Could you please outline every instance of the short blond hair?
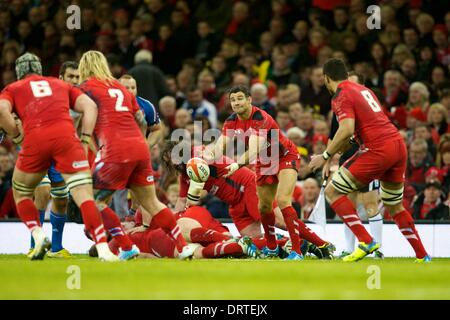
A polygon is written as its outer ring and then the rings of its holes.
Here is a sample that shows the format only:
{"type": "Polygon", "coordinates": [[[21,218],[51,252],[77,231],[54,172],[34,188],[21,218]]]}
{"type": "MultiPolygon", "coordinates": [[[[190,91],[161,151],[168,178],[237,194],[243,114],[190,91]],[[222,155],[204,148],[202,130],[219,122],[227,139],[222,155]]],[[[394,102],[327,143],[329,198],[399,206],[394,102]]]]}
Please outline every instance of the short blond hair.
{"type": "Polygon", "coordinates": [[[448,112],[444,105],[440,103],[435,103],[431,105],[428,111],[428,123],[431,123],[431,115],[430,117],[431,112],[429,111],[433,110],[436,110],[440,112],[442,114],[444,121],[446,121],[448,116],[448,112]]]}
{"type": "Polygon", "coordinates": [[[95,78],[101,81],[104,81],[109,83],[115,80],[110,71],[106,57],[99,51],[90,50],[84,53],[81,58],[79,63],[80,83],[84,82],[90,78],[95,78]]]}

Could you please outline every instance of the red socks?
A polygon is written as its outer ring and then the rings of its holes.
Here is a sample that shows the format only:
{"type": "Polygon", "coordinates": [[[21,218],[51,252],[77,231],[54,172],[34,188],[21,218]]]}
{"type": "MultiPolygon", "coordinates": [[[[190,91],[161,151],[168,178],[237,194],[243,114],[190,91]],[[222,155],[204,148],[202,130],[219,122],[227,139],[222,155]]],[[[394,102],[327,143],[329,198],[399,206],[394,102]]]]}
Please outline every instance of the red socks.
{"type": "Polygon", "coordinates": [[[372,242],[372,238],[363,225],[353,205],[353,204],[347,196],[342,196],[339,198],[330,205],[335,212],[352,231],[358,239],[359,242],[363,242],[367,244],[372,242]]]}
{"type": "MultiPolygon", "coordinates": [[[[259,250],[262,250],[266,245],[267,247],[267,242],[265,238],[252,238],[252,241],[259,250]]],[[[289,239],[290,238],[284,237],[279,240],[276,240],[276,245],[280,246],[278,247],[283,247],[289,239]]]]}
{"type": "Polygon", "coordinates": [[[422,258],[427,255],[427,253],[422,243],[419,235],[415,227],[413,219],[409,213],[405,210],[396,214],[393,218],[401,232],[408,241],[414,250],[417,258],[421,259],[422,258]]]}
{"type": "Polygon", "coordinates": [[[290,206],[281,210],[285,223],[291,239],[292,245],[292,250],[298,253],[299,254],[301,254],[300,245],[300,239],[298,230],[297,230],[299,226],[299,220],[296,213],[295,209],[291,206],[290,206]]]}
{"type": "Polygon", "coordinates": [[[308,228],[304,222],[299,219],[298,221],[299,223],[298,229],[300,237],[301,238],[319,247],[324,245],[327,242],[322,239],[315,233],[309,228],[308,228]]]}
{"type": "Polygon", "coordinates": [[[190,234],[190,238],[192,243],[208,244],[213,243],[225,241],[230,239],[231,237],[224,234],[218,232],[214,230],[201,227],[199,227],[191,230],[190,234]]]}
{"type": "Polygon", "coordinates": [[[204,258],[216,258],[228,255],[239,256],[243,255],[243,251],[241,247],[238,243],[233,242],[231,243],[213,243],[207,246],[202,250],[202,254],[204,258]]]}
{"type": "Polygon", "coordinates": [[[81,212],[85,227],[89,232],[93,238],[95,243],[101,243],[106,242],[106,237],[102,221],[98,210],[94,201],[93,200],[89,200],[82,203],[80,207],[81,212]]]}
{"type": "Polygon", "coordinates": [[[175,241],[178,251],[181,252],[183,247],[187,245],[187,244],[183,236],[179,227],[176,223],[174,216],[171,210],[166,207],[155,215],[153,216],[152,221],[158,226],[164,230],[169,236],[171,238],[175,241]]]}
{"type": "Polygon", "coordinates": [[[106,228],[113,238],[115,238],[122,250],[126,251],[131,250],[133,243],[125,233],[122,228],[120,220],[114,211],[111,208],[107,207],[101,211],[101,215],[103,220],[104,226],[106,228]]]}
{"type": "Polygon", "coordinates": [[[31,232],[35,228],[42,225],[40,223],[39,213],[33,201],[32,200],[28,198],[21,201],[16,205],[18,214],[21,219],[29,229],[31,232]]]}
{"type": "Polygon", "coordinates": [[[275,226],[275,216],[273,211],[266,213],[261,213],[261,221],[262,225],[263,225],[265,238],[267,242],[267,247],[270,249],[275,249],[277,245],[276,239],[275,226]]]}

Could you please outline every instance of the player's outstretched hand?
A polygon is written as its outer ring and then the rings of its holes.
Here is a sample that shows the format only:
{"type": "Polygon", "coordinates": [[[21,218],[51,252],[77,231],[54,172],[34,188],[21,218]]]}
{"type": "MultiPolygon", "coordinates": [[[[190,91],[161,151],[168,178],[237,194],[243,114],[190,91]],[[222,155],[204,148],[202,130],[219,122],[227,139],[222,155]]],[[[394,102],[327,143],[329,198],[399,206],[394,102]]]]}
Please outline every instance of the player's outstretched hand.
{"type": "Polygon", "coordinates": [[[237,163],[233,163],[231,164],[225,168],[227,171],[227,172],[223,177],[227,178],[228,177],[232,175],[233,173],[239,169],[239,165],[237,163]]]}
{"type": "Polygon", "coordinates": [[[311,160],[308,166],[314,172],[322,167],[323,167],[326,162],[327,161],[323,158],[322,154],[318,154],[320,155],[315,155],[311,156],[311,160]]]}

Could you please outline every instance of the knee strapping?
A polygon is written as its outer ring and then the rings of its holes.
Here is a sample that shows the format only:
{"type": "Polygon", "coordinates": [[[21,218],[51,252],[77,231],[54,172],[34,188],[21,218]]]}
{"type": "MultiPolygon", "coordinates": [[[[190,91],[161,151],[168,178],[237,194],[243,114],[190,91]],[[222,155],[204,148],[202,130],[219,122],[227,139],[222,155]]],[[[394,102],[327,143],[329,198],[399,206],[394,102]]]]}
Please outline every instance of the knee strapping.
{"type": "Polygon", "coordinates": [[[380,191],[381,200],[382,200],[384,204],[393,206],[398,204],[402,202],[403,197],[403,193],[404,187],[400,189],[394,190],[383,188],[383,186],[381,186],[380,191]]]}
{"type": "Polygon", "coordinates": [[[65,184],[64,186],[54,187],[52,185],[50,193],[53,198],[64,199],[62,198],[67,198],[69,194],[69,190],[67,186],[65,184]]]}
{"type": "Polygon", "coordinates": [[[14,180],[12,182],[13,189],[18,193],[23,196],[32,196],[34,192],[35,188],[33,187],[26,186],[26,185],[21,183],[14,180]]]}
{"type": "Polygon", "coordinates": [[[341,168],[339,168],[339,170],[334,173],[332,178],[332,182],[331,182],[337,191],[343,194],[348,194],[358,190],[358,188],[354,182],[349,178],[341,168]]]}
{"type": "Polygon", "coordinates": [[[67,187],[69,191],[79,186],[87,184],[92,184],[92,178],[90,174],[88,173],[78,173],[73,175],[65,182],[67,183],[67,187]]]}

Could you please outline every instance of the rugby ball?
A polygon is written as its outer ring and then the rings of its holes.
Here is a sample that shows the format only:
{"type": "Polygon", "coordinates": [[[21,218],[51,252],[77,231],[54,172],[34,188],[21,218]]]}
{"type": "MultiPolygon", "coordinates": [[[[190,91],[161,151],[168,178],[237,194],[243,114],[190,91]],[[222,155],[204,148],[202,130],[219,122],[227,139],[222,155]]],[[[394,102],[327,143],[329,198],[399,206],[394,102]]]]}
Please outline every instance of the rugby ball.
{"type": "Polygon", "coordinates": [[[209,167],[207,163],[204,159],[196,157],[190,159],[187,163],[186,168],[186,172],[190,179],[196,182],[206,182],[209,177],[210,173],[210,171],[209,167]]]}

